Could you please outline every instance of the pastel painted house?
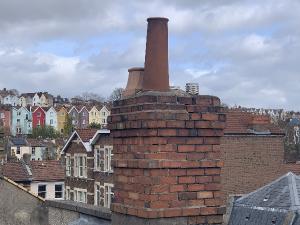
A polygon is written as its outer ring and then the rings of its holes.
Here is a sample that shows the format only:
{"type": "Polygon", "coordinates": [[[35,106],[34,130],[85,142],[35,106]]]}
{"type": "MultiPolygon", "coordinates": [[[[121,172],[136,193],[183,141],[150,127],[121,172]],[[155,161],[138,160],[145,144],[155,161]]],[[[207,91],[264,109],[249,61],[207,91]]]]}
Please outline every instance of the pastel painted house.
{"type": "Polygon", "coordinates": [[[100,112],[100,125],[101,123],[102,127],[106,127],[107,125],[107,119],[110,114],[110,112],[108,108],[104,105],[101,109],[100,112]]]}
{"type": "Polygon", "coordinates": [[[94,124],[99,124],[101,123],[100,112],[100,111],[97,106],[92,106],[86,109],[90,110],[89,111],[89,124],[96,123],[94,124]]]}
{"type": "Polygon", "coordinates": [[[33,106],[35,106],[48,107],[53,106],[53,96],[49,94],[47,93],[49,92],[39,92],[35,93],[35,94],[33,98],[33,106]]]}
{"type": "Polygon", "coordinates": [[[79,111],[78,109],[79,117],[79,125],[78,123],[79,127],[77,128],[83,129],[87,128],[89,125],[89,112],[85,106],[83,106],[79,111]]]}
{"type": "Polygon", "coordinates": [[[50,107],[47,111],[45,109],[46,113],[46,120],[45,122],[47,126],[51,126],[52,127],[56,130],[58,130],[57,117],[57,113],[54,107],[50,107]]]}
{"type": "Polygon", "coordinates": [[[77,128],[78,126],[79,128],[79,113],[76,107],[74,106],[69,110],[68,114],[71,119],[72,119],[72,123],[73,127],[77,128]]]}
{"type": "Polygon", "coordinates": [[[6,95],[3,99],[3,104],[8,105],[15,106],[19,106],[19,98],[18,96],[9,94],[10,95],[6,95]]]}
{"type": "Polygon", "coordinates": [[[1,124],[4,128],[4,131],[7,135],[7,133],[10,133],[11,129],[11,107],[3,105],[3,106],[0,107],[0,120],[1,124]]]}
{"type": "Polygon", "coordinates": [[[46,119],[46,114],[43,108],[41,107],[35,107],[33,108],[32,117],[32,127],[35,128],[40,127],[44,127],[46,122],[45,123],[46,119]]]}
{"type": "Polygon", "coordinates": [[[66,107],[62,106],[59,106],[55,107],[55,108],[57,115],[57,129],[60,133],[64,133],[65,124],[68,116],[68,112],[66,107]]]}
{"type": "Polygon", "coordinates": [[[11,132],[12,135],[14,136],[18,134],[31,134],[32,132],[32,115],[31,111],[29,107],[12,107],[11,132]]]}
{"type": "Polygon", "coordinates": [[[19,105],[25,107],[29,105],[32,105],[33,103],[33,98],[35,95],[35,93],[24,93],[20,95],[19,100],[19,105]]]}

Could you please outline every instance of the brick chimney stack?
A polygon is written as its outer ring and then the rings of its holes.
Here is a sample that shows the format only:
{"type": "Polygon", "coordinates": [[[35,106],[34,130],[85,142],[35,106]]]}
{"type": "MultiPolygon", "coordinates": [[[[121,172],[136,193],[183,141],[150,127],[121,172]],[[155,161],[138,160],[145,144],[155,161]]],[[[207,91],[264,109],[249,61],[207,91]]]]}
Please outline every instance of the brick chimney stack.
{"type": "Polygon", "coordinates": [[[222,224],[223,202],[220,184],[222,162],[220,158],[220,142],[225,125],[226,119],[223,109],[220,105],[220,99],[214,96],[193,96],[169,90],[167,40],[167,18],[149,18],[145,68],[143,80],[143,90],[137,94],[114,102],[108,122],[113,137],[114,153],[113,163],[114,167],[114,191],[115,197],[111,206],[112,214],[112,225],[218,225],[222,224]]]}
{"type": "Polygon", "coordinates": [[[147,34],[146,48],[145,63],[145,69],[143,83],[143,90],[165,91],[169,91],[169,80],[168,57],[168,18],[152,17],[147,19],[148,23],[147,34]]]}

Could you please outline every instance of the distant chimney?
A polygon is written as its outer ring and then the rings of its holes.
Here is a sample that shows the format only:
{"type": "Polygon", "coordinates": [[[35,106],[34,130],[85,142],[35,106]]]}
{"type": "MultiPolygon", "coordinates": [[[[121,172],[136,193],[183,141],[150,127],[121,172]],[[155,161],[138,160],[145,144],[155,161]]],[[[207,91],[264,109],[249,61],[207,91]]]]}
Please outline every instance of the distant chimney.
{"type": "Polygon", "coordinates": [[[146,48],[145,63],[145,69],[143,83],[143,90],[165,91],[169,91],[169,83],[168,60],[168,19],[166,18],[155,17],[153,18],[147,18],[148,23],[147,34],[146,48]]]}
{"type": "Polygon", "coordinates": [[[128,79],[127,85],[123,93],[123,97],[127,97],[135,94],[137,91],[142,89],[142,85],[144,72],[144,68],[140,67],[136,67],[128,69],[129,74],[128,79]]]}

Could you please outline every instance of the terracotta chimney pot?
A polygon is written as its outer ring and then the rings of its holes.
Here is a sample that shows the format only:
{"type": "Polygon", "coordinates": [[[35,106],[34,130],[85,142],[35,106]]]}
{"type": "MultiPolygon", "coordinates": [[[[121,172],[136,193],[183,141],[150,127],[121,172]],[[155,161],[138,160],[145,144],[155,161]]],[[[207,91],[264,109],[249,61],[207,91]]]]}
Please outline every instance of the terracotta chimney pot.
{"type": "Polygon", "coordinates": [[[147,18],[148,23],[147,34],[146,48],[145,63],[145,69],[143,83],[143,90],[165,91],[169,91],[169,82],[168,59],[168,19],[159,17],[147,18]]]}

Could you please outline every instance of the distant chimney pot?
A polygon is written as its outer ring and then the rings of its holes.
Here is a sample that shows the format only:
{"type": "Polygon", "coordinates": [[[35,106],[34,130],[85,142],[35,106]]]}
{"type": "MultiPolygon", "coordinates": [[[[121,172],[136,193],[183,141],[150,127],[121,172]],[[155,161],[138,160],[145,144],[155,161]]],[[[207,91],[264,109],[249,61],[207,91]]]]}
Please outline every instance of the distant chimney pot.
{"type": "Polygon", "coordinates": [[[124,91],[123,92],[123,97],[128,97],[133,95],[138,91],[142,89],[143,78],[144,74],[144,68],[142,67],[135,67],[128,69],[128,73],[129,72],[127,85],[124,91]]]}

